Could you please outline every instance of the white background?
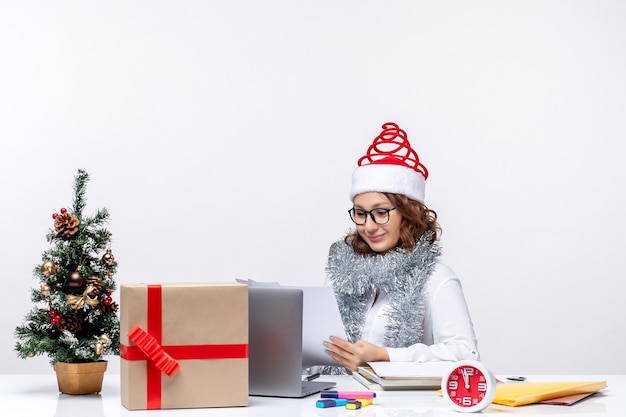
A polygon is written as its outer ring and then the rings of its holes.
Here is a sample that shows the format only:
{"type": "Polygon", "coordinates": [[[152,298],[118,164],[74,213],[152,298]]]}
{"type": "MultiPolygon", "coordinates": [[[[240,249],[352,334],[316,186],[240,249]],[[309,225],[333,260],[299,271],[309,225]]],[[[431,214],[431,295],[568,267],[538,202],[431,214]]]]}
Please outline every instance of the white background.
{"type": "MultiPolygon", "coordinates": [[[[461,276],[484,362],[497,373],[582,374],[626,373],[624,325],[626,206],[625,190],[626,82],[626,3],[619,1],[375,1],[371,0],[265,1],[0,1],[0,191],[0,270],[2,285],[0,335],[0,373],[51,373],[47,358],[19,359],[14,351],[13,331],[32,306],[29,289],[40,285],[32,273],[47,246],[45,235],[52,226],[51,213],[71,204],[73,178],[80,167],[92,175],[87,191],[87,216],[104,206],[110,211],[114,254],[119,264],[116,282],[229,281],[242,278],[306,285],[322,284],[328,246],[352,227],[347,214],[351,172],[385,121],[394,121],[404,128],[431,175],[427,182],[427,204],[439,213],[445,261],[461,276]]],[[[117,369],[117,358],[111,358],[111,372],[117,369]]]]}

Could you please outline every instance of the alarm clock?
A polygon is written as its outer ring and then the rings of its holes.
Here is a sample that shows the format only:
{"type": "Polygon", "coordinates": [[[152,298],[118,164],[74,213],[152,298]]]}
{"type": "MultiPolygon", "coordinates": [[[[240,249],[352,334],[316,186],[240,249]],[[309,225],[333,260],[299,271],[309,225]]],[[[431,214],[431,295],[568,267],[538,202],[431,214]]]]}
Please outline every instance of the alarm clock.
{"type": "Polygon", "coordinates": [[[483,364],[479,362],[470,360],[466,360],[454,363],[443,375],[441,387],[443,396],[447,404],[456,411],[463,412],[478,412],[484,409],[490,405],[494,398],[496,393],[496,379],[492,372],[483,364]]]}

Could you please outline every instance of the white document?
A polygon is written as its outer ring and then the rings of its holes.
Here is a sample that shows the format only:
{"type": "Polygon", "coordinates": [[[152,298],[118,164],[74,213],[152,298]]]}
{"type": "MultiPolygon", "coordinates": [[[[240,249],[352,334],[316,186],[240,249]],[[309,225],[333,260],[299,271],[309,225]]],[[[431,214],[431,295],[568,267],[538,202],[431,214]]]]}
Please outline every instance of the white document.
{"type": "Polygon", "coordinates": [[[370,362],[368,363],[378,376],[385,378],[400,378],[423,377],[437,377],[441,378],[454,362],[450,361],[437,361],[435,362],[370,362]]]}
{"type": "Polygon", "coordinates": [[[339,365],[325,353],[324,341],[329,340],[329,336],[336,336],[347,339],[337,303],[332,287],[324,286],[316,287],[296,287],[303,290],[303,366],[324,365],[339,365]]]}
{"type": "Polygon", "coordinates": [[[238,282],[252,286],[261,286],[295,288],[303,290],[303,326],[302,343],[303,367],[308,367],[316,365],[323,365],[338,366],[336,362],[325,353],[324,341],[328,340],[330,336],[336,336],[347,339],[336,299],[332,288],[328,286],[285,286],[275,282],[264,282],[249,280],[237,279],[238,282]]]}

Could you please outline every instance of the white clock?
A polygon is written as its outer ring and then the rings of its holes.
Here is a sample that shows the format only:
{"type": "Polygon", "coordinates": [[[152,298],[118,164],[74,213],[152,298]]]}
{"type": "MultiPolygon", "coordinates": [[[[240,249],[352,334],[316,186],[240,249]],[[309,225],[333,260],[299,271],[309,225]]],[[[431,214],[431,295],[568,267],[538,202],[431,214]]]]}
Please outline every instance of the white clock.
{"type": "Polygon", "coordinates": [[[463,412],[477,412],[481,411],[490,405],[494,398],[496,393],[496,379],[492,372],[483,364],[477,361],[468,360],[456,362],[443,374],[441,389],[445,400],[448,405],[456,411],[463,412]]]}

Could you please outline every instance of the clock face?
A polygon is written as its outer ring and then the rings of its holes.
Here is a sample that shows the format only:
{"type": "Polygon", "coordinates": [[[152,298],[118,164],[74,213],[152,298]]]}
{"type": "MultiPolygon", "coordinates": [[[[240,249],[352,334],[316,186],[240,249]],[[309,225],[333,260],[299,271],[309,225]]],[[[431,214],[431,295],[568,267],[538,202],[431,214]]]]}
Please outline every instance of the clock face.
{"type": "Polygon", "coordinates": [[[465,411],[470,412],[479,411],[489,406],[495,395],[495,379],[491,373],[484,366],[477,362],[471,361],[463,361],[454,365],[446,374],[442,382],[442,389],[444,396],[450,405],[458,411],[465,411]]]}

